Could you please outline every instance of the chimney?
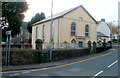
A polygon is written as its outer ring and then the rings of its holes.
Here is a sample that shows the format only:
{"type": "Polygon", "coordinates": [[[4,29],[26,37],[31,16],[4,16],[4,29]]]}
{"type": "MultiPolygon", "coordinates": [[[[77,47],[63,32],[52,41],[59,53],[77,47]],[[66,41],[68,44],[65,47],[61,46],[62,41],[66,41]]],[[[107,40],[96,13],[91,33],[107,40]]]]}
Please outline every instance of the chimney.
{"type": "Polygon", "coordinates": [[[101,18],[101,22],[105,22],[105,19],[103,18],[101,18]]]}

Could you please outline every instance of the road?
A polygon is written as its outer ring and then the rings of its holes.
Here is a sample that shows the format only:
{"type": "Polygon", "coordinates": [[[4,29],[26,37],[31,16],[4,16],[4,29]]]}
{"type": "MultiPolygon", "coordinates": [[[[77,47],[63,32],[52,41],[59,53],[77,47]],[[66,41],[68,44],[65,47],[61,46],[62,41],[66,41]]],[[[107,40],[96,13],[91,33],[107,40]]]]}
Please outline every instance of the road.
{"type": "Polygon", "coordinates": [[[49,76],[77,76],[75,77],[80,76],[85,76],[89,78],[99,78],[97,77],[105,78],[103,77],[108,78],[108,77],[111,78],[119,78],[117,77],[118,75],[118,50],[116,49],[112,49],[108,51],[107,52],[102,54],[88,58],[86,58],[86,59],[71,63],[59,66],[53,67],[45,68],[34,70],[35,69],[31,70],[11,72],[4,73],[2,74],[3,78],[6,76],[12,77],[17,76],[17,77],[20,76],[24,77],[24,76],[29,78],[32,77],[46,76],[48,77],[49,76]]]}

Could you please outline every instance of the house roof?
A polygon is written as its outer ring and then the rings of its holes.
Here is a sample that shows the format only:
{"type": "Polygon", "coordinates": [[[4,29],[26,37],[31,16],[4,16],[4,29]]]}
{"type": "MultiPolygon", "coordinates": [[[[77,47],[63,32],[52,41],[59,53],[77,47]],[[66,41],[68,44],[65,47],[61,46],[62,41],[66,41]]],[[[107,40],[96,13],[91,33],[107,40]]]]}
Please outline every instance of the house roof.
{"type": "MultiPolygon", "coordinates": [[[[97,22],[88,12],[82,5],[79,6],[75,7],[64,11],[56,14],[52,16],[53,20],[54,19],[62,17],[67,14],[77,9],[77,8],[81,8],[80,7],[84,9],[84,10],[95,22],[96,24],[97,22]]],[[[33,24],[33,26],[47,21],[50,21],[51,19],[51,16],[49,16],[49,17],[42,20],[33,24]]]]}
{"type": "Polygon", "coordinates": [[[27,26],[28,22],[23,22],[22,25],[22,30],[27,30],[27,26]]]}
{"type": "Polygon", "coordinates": [[[97,24],[99,24],[103,21],[97,21],[97,24]]]}
{"type": "Polygon", "coordinates": [[[100,32],[97,32],[97,37],[108,37],[108,36],[100,32]]]}

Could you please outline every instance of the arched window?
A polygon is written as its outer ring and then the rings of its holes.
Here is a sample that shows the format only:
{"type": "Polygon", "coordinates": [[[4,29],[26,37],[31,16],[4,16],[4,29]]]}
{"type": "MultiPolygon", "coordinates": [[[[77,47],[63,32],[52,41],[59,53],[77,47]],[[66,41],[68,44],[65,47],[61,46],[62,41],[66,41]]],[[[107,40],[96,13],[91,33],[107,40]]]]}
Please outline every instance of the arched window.
{"type": "Polygon", "coordinates": [[[45,38],[45,25],[43,25],[42,30],[42,39],[44,42],[45,38]]]}
{"type": "Polygon", "coordinates": [[[36,41],[38,38],[38,27],[36,27],[36,41]]]}
{"type": "Polygon", "coordinates": [[[75,36],[76,34],[76,24],[77,23],[73,22],[71,24],[71,36],[75,36]]]}
{"type": "Polygon", "coordinates": [[[86,25],[85,28],[85,37],[89,37],[89,25],[86,25]]]}

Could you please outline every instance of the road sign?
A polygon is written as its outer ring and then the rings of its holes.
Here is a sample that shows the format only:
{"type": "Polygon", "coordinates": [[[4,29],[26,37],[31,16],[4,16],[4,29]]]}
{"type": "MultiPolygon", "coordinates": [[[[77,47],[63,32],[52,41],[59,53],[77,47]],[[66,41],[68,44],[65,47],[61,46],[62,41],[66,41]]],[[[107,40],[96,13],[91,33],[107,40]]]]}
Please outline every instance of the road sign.
{"type": "Polygon", "coordinates": [[[11,31],[6,31],[6,35],[11,35],[11,31]]]}

